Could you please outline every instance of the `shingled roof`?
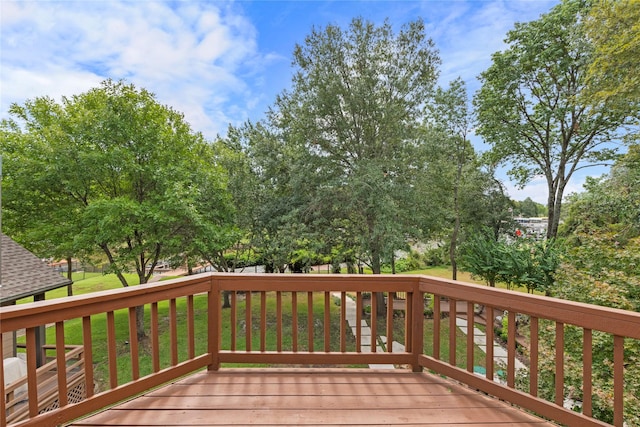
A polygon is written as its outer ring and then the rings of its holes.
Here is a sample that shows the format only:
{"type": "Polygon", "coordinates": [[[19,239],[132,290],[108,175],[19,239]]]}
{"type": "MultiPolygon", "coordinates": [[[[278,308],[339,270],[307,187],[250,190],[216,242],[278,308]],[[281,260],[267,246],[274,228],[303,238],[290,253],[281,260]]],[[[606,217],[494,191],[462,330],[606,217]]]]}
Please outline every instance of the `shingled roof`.
{"type": "Polygon", "coordinates": [[[33,254],[4,234],[0,234],[1,261],[0,290],[0,304],[10,303],[23,298],[39,294],[68,285],[72,282],[54,270],[33,254]]]}

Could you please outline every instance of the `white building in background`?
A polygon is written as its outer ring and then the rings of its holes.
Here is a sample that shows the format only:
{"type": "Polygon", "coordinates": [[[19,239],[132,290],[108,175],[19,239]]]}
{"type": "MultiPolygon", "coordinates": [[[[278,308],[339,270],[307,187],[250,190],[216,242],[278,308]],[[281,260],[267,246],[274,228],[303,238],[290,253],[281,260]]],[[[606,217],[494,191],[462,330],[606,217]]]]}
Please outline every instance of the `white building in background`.
{"type": "Polygon", "coordinates": [[[529,218],[521,217],[517,217],[513,219],[519,224],[519,228],[522,233],[526,236],[538,238],[545,238],[547,231],[547,225],[548,217],[533,217],[529,218]]]}

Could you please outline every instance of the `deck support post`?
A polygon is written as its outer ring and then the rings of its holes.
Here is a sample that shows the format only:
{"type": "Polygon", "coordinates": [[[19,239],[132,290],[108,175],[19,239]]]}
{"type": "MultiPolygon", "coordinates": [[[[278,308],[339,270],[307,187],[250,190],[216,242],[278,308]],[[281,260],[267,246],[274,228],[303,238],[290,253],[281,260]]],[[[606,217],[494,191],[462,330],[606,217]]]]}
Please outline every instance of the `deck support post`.
{"type": "Polygon", "coordinates": [[[420,363],[420,358],[423,354],[424,340],[424,294],[420,289],[420,282],[416,280],[411,296],[412,296],[411,301],[412,306],[411,313],[411,328],[412,336],[411,340],[412,364],[412,372],[422,372],[422,367],[420,363]]]}
{"type": "Polygon", "coordinates": [[[208,329],[209,333],[208,342],[208,349],[211,362],[206,369],[209,371],[218,371],[220,367],[220,346],[222,329],[221,326],[221,300],[220,296],[221,292],[220,287],[220,280],[211,277],[211,285],[208,294],[208,308],[209,312],[208,323],[208,329]]]}

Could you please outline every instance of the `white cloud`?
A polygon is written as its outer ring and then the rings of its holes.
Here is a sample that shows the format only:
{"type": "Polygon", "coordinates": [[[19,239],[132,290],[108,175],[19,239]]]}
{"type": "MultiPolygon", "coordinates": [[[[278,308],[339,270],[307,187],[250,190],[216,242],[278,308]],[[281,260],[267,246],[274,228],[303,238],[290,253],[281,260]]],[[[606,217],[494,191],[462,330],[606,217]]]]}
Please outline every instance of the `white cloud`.
{"type": "MultiPolygon", "coordinates": [[[[548,190],[547,182],[543,176],[536,177],[522,189],[519,188],[509,181],[505,179],[504,184],[508,194],[512,200],[522,201],[529,197],[534,201],[545,205],[547,204],[548,190]]],[[[603,169],[598,169],[596,174],[576,174],[571,178],[564,191],[563,200],[573,193],[579,193],[584,191],[584,184],[588,176],[599,176],[607,172],[603,169]]]]}
{"type": "Polygon", "coordinates": [[[534,201],[545,205],[547,204],[548,190],[546,180],[542,177],[536,177],[527,186],[521,189],[516,186],[511,181],[505,181],[504,184],[508,194],[512,200],[522,201],[529,197],[534,201]]]}
{"type": "Polygon", "coordinates": [[[207,2],[182,2],[168,3],[152,1],[136,2],[118,1],[96,2],[10,2],[2,1],[2,70],[0,74],[2,89],[0,115],[5,116],[9,104],[37,96],[51,96],[57,99],[86,91],[106,78],[125,79],[156,94],[159,101],[185,113],[185,117],[195,129],[210,137],[225,130],[229,122],[237,123],[246,119],[246,106],[253,98],[250,87],[240,76],[251,71],[246,69],[247,64],[259,65],[263,60],[257,52],[256,31],[252,24],[230,4],[207,2]]]}
{"type": "MultiPolygon", "coordinates": [[[[497,1],[453,2],[445,3],[440,13],[445,12],[444,17],[432,23],[434,38],[442,53],[442,71],[441,82],[446,83],[460,76],[467,82],[469,88],[473,93],[479,86],[476,79],[480,73],[491,64],[491,55],[505,48],[504,40],[508,31],[514,28],[514,22],[524,22],[537,19],[542,11],[547,11],[558,1],[552,0],[531,2],[497,1]]],[[[425,2],[432,9],[434,2],[425,2]]]]}

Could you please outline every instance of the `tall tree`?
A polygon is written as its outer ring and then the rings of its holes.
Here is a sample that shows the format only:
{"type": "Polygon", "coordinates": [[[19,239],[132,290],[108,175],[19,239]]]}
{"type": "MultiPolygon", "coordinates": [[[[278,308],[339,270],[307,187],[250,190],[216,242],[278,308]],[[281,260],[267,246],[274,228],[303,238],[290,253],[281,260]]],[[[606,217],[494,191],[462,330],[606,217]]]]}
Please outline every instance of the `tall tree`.
{"type": "MultiPolygon", "coordinates": [[[[4,125],[4,129],[12,134],[12,151],[24,153],[15,160],[34,154],[38,160],[31,171],[39,174],[40,187],[37,193],[12,194],[11,200],[20,200],[21,196],[34,197],[34,202],[45,208],[51,196],[60,202],[57,213],[65,209],[74,227],[63,229],[71,235],[75,249],[88,253],[101,251],[110,263],[110,268],[118,277],[123,286],[130,286],[124,272],[136,272],[140,284],[147,284],[159,260],[182,254],[190,248],[184,244],[187,238],[194,239],[194,231],[208,231],[211,240],[213,231],[227,220],[215,210],[225,210],[225,182],[221,171],[200,158],[208,149],[201,135],[193,132],[180,113],[158,103],[152,93],[125,83],[107,80],[99,87],[82,94],[63,99],[61,105],[43,97],[27,103],[23,106],[15,105],[10,109],[15,121],[4,125]],[[210,200],[213,188],[221,194],[210,200]]],[[[138,333],[144,336],[143,313],[138,310],[138,333]]],[[[8,190],[23,191],[27,186],[17,184],[8,190]]],[[[12,212],[21,212],[21,207],[14,203],[12,212]]],[[[17,170],[22,166],[16,163],[11,166],[17,170]]],[[[47,227],[57,227],[47,222],[47,227]]]]}
{"type": "Polygon", "coordinates": [[[395,34],[388,21],[379,26],[357,17],[346,29],[331,25],[323,29],[313,29],[303,45],[295,46],[293,63],[296,68],[291,91],[286,91],[278,97],[269,119],[303,154],[305,179],[298,191],[306,192],[314,201],[313,205],[323,204],[332,214],[332,218],[355,230],[373,272],[379,275],[384,254],[390,257],[398,243],[396,238],[410,231],[412,178],[419,145],[417,129],[424,116],[425,104],[431,97],[439,61],[433,42],[426,36],[424,23],[419,20],[409,23],[395,34]]]}
{"type": "Polygon", "coordinates": [[[496,163],[509,161],[511,165],[510,176],[523,186],[535,175],[545,176],[548,189],[548,237],[554,237],[557,233],[563,197],[567,184],[575,172],[581,169],[605,163],[614,158],[618,147],[610,143],[620,138],[620,132],[630,121],[633,113],[627,109],[615,108],[607,102],[592,104],[586,102],[583,95],[587,89],[585,75],[592,61],[593,49],[581,23],[589,11],[586,0],[565,0],[538,20],[517,25],[507,36],[508,49],[493,55],[493,63],[481,76],[482,86],[474,101],[477,110],[478,132],[492,147],[491,154],[496,163]]]}
{"type": "Polygon", "coordinates": [[[467,138],[472,126],[472,117],[468,107],[468,100],[465,82],[459,78],[451,82],[448,89],[437,88],[434,101],[431,105],[431,123],[438,131],[443,133],[443,144],[437,147],[443,159],[442,164],[451,166],[450,174],[444,173],[440,177],[449,182],[440,181],[439,191],[451,197],[450,201],[443,204],[450,214],[444,216],[452,219],[446,228],[450,230],[449,241],[449,259],[452,271],[452,279],[457,280],[457,266],[456,255],[464,214],[461,208],[465,205],[462,198],[469,195],[474,198],[477,194],[469,188],[473,183],[479,183],[475,173],[479,167],[473,147],[467,138]]]}

